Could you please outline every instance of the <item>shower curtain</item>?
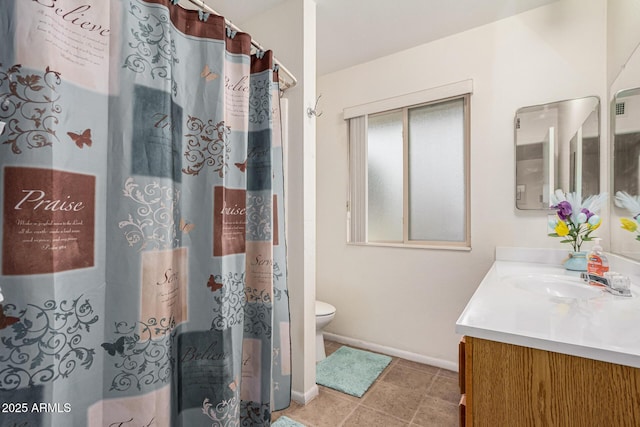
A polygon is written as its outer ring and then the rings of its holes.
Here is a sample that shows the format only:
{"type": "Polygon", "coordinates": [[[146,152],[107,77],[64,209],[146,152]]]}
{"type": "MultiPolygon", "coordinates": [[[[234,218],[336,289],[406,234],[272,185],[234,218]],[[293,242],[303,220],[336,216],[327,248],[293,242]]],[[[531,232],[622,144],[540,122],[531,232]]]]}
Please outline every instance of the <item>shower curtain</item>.
{"type": "Polygon", "coordinates": [[[68,426],[240,426],[269,425],[271,411],[287,407],[290,399],[290,352],[283,200],[282,147],[277,69],[270,51],[251,54],[251,36],[226,28],[224,18],[181,8],[175,0],[2,0],[0,7],[0,141],[2,225],[0,335],[0,427],[68,426]]]}

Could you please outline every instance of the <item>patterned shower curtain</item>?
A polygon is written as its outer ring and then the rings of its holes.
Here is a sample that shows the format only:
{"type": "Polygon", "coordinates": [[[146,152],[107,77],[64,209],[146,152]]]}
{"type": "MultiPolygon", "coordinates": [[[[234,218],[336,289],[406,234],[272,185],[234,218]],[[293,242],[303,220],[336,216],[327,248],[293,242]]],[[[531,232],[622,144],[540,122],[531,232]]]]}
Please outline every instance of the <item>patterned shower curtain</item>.
{"type": "Polygon", "coordinates": [[[290,399],[289,313],[286,280],[282,159],[278,78],[270,51],[251,54],[250,36],[227,29],[224,18],[181,8],[174,0],[2,0],[0,7],[0,141],[2,224],[0,335],[0,427],[69,426],[109,427],[168,426],[240,426],[269,425],[271,410],[287,407],[290,399]]]}

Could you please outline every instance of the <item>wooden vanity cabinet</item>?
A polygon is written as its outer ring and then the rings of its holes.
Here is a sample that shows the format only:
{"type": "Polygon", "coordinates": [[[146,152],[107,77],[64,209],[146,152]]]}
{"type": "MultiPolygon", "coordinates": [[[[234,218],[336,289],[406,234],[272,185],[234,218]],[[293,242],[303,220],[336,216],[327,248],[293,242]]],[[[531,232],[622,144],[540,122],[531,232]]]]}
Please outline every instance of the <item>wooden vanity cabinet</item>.
{"type": "Polygon", "coordinates": [[[640,369],[616,364],[466,336],[460,345],[461,400],[460,411],[461,426],[523,426],[596,427],[640,426],[640,369]]]}

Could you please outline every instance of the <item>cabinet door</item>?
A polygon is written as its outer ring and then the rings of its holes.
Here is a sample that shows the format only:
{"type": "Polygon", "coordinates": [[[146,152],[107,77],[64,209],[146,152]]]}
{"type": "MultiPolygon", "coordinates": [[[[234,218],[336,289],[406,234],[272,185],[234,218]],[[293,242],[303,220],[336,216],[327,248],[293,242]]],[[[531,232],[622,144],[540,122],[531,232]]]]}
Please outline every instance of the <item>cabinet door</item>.
{"type": "Polygon", "coordinates": [[[547,351],[475,338],[467,337],[466,342],[467,368],[467,380],[466,422],[470,425],[471,411],[473,415],[473,426],[565,426],[569,427],[640,426],[640,369],[547,351]],[[472,371],[468,364],[472,353],[472,371]],[[472,387],[473,399],[469,398],[472,387]]]}

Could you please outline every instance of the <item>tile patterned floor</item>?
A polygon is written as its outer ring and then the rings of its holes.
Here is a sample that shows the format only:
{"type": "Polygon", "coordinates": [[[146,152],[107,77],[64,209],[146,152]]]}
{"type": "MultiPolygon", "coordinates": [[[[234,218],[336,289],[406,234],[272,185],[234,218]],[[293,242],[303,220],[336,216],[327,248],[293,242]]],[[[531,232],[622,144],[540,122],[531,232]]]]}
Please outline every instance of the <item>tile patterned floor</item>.
{"type": "MultiPolygon", "coordinates": [[[[273,413],[272,421],[284,415],[309,427],[407,427],[411,426],[438,427],[458,426],[458,405],[460,394],[456,372],[446,370],[394,357],[391,362],[361,399],[319,385],[319,395],[305,406],[292,402],[288,409],[273,413]]],[[[328,355],[338,349],[342,344],[326,341],[325,347],[328,355]]]]}

